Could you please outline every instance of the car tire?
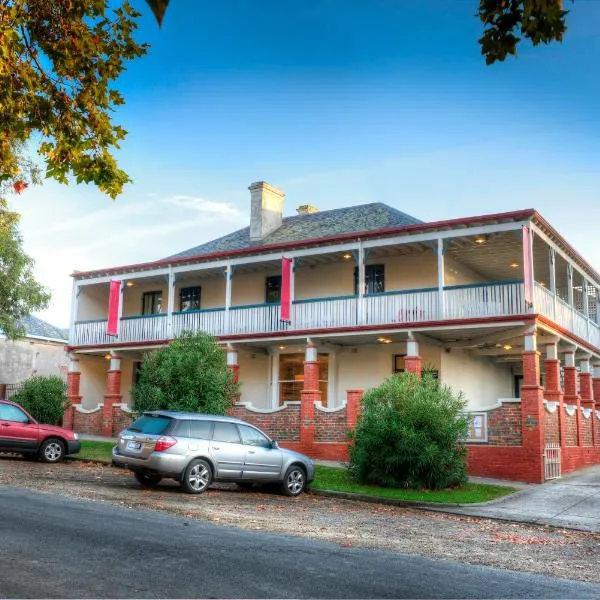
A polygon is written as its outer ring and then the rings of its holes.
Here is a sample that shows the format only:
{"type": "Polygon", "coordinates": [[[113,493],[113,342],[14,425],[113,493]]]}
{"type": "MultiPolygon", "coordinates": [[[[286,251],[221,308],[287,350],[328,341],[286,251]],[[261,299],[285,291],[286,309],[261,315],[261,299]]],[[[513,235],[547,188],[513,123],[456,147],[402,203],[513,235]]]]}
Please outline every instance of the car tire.
{"type": "Polygon", "coordinates": [[[204,492],[209,486],[212,481],[212,470],[209,463],[202,459],[193,459],[188,465],[183,474],[181,481],[181,486],[185,492],[193,494],[199,494],[204,492]]]}
{"type": "Polygon", "coordinates": [[[297,496],[305,490],[306,486],[306,474],[303,468],[297,465],[292,465],[287,470],[281,485],[281,490],[284,495],[293,497],[297,496]]]}
{"type": "Polygon", "coordinates": [[[60,439],[54,438],[46,439],[41,446],[38,454],[40,461],[48,463],[56,463],[63,459],[65,455],[65,444],[60,439]]]}
{"type": "Polygon", "coordinates": [[[134,476],[138,483],[144,487],[148,487],[151,488],[155,487],[159,484],[162,479],[162,477],[158,475],[153,475],[145,473],[138,472],[134,472],[134,476]]]}

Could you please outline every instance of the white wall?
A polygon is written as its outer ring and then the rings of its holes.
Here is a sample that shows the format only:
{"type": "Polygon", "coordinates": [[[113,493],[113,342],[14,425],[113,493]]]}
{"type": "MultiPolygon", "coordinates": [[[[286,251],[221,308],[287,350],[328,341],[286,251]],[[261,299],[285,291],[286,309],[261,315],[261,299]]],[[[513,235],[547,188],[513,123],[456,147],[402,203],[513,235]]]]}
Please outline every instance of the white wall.
{"type": "Polygon", "coordinates": [[[501,397],[512,397],[514,392],[514,382],[513,375],[510,365],[496,363],[489,357],[476,356],[465,350],[452,349],[450,353],[442,350],[441,357],[442,362],[441,377],[442,382],[456,390],[462,391],[468,403],[468,408],[476,408],[493,404],[501,397]]]}
{"type": "Polygon", "coordinates": [[[24,338],[16,341],[10,341],[0,337],[0,383],[19,383],[34,375],[42,376],[49,375],[65,376],[67,364],[67,355],[64,349],[65,344],[60,342],[49,342],[24,338]]]}
{"type": "Polygon", "coordinates": [[[254,406],[262,408],[269,408],[271,400],[270,373],[270,357],[265,354],[240,352],[238,356],[240,387],[241,396],[240,401],[245,402],[251,402],[254,406]]]}
{"type": "Polygon", "coordinates": [[[102,403],[106,387],[106,373],[108,369],[109,363],[103,356],[87,356],[79,355],[79,368],[81,373],[80,384],[80,394],[82,397],[82,407],[87,410],[96,408],[98,404],[102,403]]]}
{"type": "Polygon", "coordinates": [[[77,300],[76,321],[82,321],[106,318],[108,310],[109,288],[109,284],[85,285],[81,286],[77,300]]]}

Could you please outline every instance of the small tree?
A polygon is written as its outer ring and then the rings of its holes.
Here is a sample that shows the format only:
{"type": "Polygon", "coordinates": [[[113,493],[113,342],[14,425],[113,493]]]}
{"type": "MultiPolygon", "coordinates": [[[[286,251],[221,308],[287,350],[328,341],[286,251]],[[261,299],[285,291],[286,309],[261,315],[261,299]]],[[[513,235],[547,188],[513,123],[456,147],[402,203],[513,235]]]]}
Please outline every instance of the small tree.
{"type": "Polygon", "coordinates": [[[38,422],[46,424],[58,424],[69,404],[67,397],[67,384],[58,376],[36,376],[25,381],[22,387],[12,398],[13,401],[19,404],[33,416],[38,422]]]}
{"type": "Polygon", "coordinates": [[[466,479],[465,450],[463,441],[467,436],[469,420],[463,413],[465,402],[461,394],[456,394],[448,387],[442,385],[429,374],[424,374],[422,380],[411,373],[403,373],[389,378],[378,387],[369,391],[363,401],[362,413],[353,436],[354,442],[350,450],[350,473],[360,482],[393,487],[422,487],[430,489],[439,489],[464,483],[466,479]]]}
{"type": "Polygon", "coordinates": [[[139,380],[133,390],[134,408],[138,411],[163,409],[199,412],[214,414],[225,414],[232,405],[237,389],[231,370],[227,366],[225,351],[220,348],[215,338],[205,333],[185,332],[164,348],[146,356],[142,364],[139,380]]]}

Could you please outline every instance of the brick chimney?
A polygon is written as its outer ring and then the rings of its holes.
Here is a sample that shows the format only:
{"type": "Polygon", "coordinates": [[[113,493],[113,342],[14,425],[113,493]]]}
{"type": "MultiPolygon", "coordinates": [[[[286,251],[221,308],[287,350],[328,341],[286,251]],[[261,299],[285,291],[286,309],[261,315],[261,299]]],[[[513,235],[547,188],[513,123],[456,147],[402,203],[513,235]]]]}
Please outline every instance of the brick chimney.
{"type": "Polygon", "coordinates": [[[259,241],[265,238],[269,234],[279,228],[282,224],[283,204],[285,196],[284,192],[272,186],[264,180],[250,184],[249,188],[251,195],[251,208],[250,241],[259,241]]]}

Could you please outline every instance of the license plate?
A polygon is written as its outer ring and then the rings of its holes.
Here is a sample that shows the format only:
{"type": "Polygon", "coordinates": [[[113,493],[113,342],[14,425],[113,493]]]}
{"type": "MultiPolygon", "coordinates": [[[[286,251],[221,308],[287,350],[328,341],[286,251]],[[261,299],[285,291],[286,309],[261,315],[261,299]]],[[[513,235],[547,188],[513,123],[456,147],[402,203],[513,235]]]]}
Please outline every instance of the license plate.
{"type": "Polygon", "coordinates": [[[127,444],[127,449],[134,450],[139,450],[141,447],[141,442],[131,441],[130,440],[127,444]]]}

